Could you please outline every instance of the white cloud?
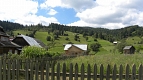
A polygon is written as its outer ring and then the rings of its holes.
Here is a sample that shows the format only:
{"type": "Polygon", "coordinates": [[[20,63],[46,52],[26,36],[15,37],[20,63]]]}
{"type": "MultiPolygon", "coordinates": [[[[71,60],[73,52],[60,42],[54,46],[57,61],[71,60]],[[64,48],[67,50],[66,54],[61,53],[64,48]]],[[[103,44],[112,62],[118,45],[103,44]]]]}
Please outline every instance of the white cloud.
{"type": "Polygon", "coordinates": [[[143,25],[142,20],[143,22],[143,9],[143,5],[140,4],[143,3],[143,1],[139,0],[110,0],[106,1],[108,0],[96,0],[96,4],[98,5],[92,8],[87,9],[81,12],[77,12],[76,17],[79,17],[80,19],[79,21],[71,23],[70,25],[76,25],[76,24],[80,26],[86,26],[99,27],[109,28],[112,29],[119,28],[131,25],[135,25],[135,24],[139,25],[143,25]],[[84,25],[83,25],[83,21],[84,23],[84,25]]]}
{"type": "Polygon", "coordinates": [[[39,6],[37,1],[29,0],[0,0],[0,20],[6,20],[11,21],[11,20],[15,22],[20,23],[25,25],[26,24],[30,25],[31,24],[36,24],[41,23],[45,25],[48,25],[49,23],[54,22],[58,23],[57,19],[53,17],[47,17],[49,18],[42,16],[37,16],[36,14],[38,11],[39,6]]]}
{"type": "Polygon", "coordinates": [[[49,9],[51,10],[47,13],[50,15],[54,15],[58,12],[57,11],[53,9],[49,9]]]}

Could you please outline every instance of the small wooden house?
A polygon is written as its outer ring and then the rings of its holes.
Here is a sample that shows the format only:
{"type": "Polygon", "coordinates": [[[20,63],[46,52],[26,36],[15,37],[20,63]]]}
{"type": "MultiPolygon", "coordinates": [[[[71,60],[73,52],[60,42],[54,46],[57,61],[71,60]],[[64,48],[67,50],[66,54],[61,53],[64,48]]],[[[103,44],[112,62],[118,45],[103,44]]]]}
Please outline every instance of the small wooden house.
{"type": "Polygon", "coordinates": [[[22,47],[14,43],[9,40],[9,35],[6,34],[6,33],[0,25],[0,55],[5,54],[7,54],[9,52],[13,53],[17,53],[20,54],[21,48],[22,47]]]}
{"type": "Polygon", "coordinates": [[[66,55],[73,55],[71,56],[78,55],[86,55],[87,53],[86,54],[87,50],[87,45],[85,44],[66,44],[64,48],[65,54],[66,55]]]}
{"type": "Polygon", "coordinates": [[[23,47],[26,46],[32,46],[41,47],[45,48],[46,46],[44,43],[39,40],[36,39],[25,35],[20,34],[22,35],[18,35],[11,41],[23,47]]]}
{"type": "Polygon", "coordinates": [[[135,47],[133,46],[125,46],[123,49],[124,54],[134,54],[135,50],[135,47]]]}

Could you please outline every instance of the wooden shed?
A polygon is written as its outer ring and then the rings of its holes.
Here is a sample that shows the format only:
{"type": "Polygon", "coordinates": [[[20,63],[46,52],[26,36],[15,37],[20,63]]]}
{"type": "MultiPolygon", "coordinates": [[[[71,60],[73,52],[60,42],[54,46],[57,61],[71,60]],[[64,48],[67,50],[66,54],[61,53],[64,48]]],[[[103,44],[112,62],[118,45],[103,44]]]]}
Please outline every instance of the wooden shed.
{"type": "Polygon", "coordinates": [[[123,49],[124,54],[134,54],[135,50],[135,47],[133,46],[125,46],[123,49]]]}

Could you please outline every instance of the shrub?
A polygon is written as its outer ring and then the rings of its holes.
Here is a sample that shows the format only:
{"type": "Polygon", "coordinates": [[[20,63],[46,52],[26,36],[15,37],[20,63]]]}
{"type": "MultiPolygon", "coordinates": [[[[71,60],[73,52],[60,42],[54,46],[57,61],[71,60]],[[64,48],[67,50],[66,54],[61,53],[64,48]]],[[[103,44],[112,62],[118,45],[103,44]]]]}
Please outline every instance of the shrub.
{"type": "Polygon", "coordinates": [[[27,46],[22,49],[22,54],[20,54],[28,58],[32,58],[46,56],[51,56],[47,51],[46,49],[38,47],[32,46],[27,46]]]}

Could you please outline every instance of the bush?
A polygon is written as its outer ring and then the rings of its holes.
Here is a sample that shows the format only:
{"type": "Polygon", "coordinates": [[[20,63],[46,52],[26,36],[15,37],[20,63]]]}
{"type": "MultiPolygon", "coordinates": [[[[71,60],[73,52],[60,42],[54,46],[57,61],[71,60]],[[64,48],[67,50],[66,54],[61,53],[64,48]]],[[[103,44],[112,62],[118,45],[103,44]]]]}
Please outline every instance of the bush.
{"type": "Polygon", "coordinates": [[[100,47],[101,47],[101,44],[97,43],[94,43],[90,45],[90,47],[92,50],[93,51],[98,52],[100,47]]]}
{"type": "Polygon", "coordinates": [[[25,56],[27,58],[33,58],[45,56],[51,56],[47,51],[46,49],[38,47],[32,46],[27,46],[22,49],[22,54],[21,55],[25,56]]]}

